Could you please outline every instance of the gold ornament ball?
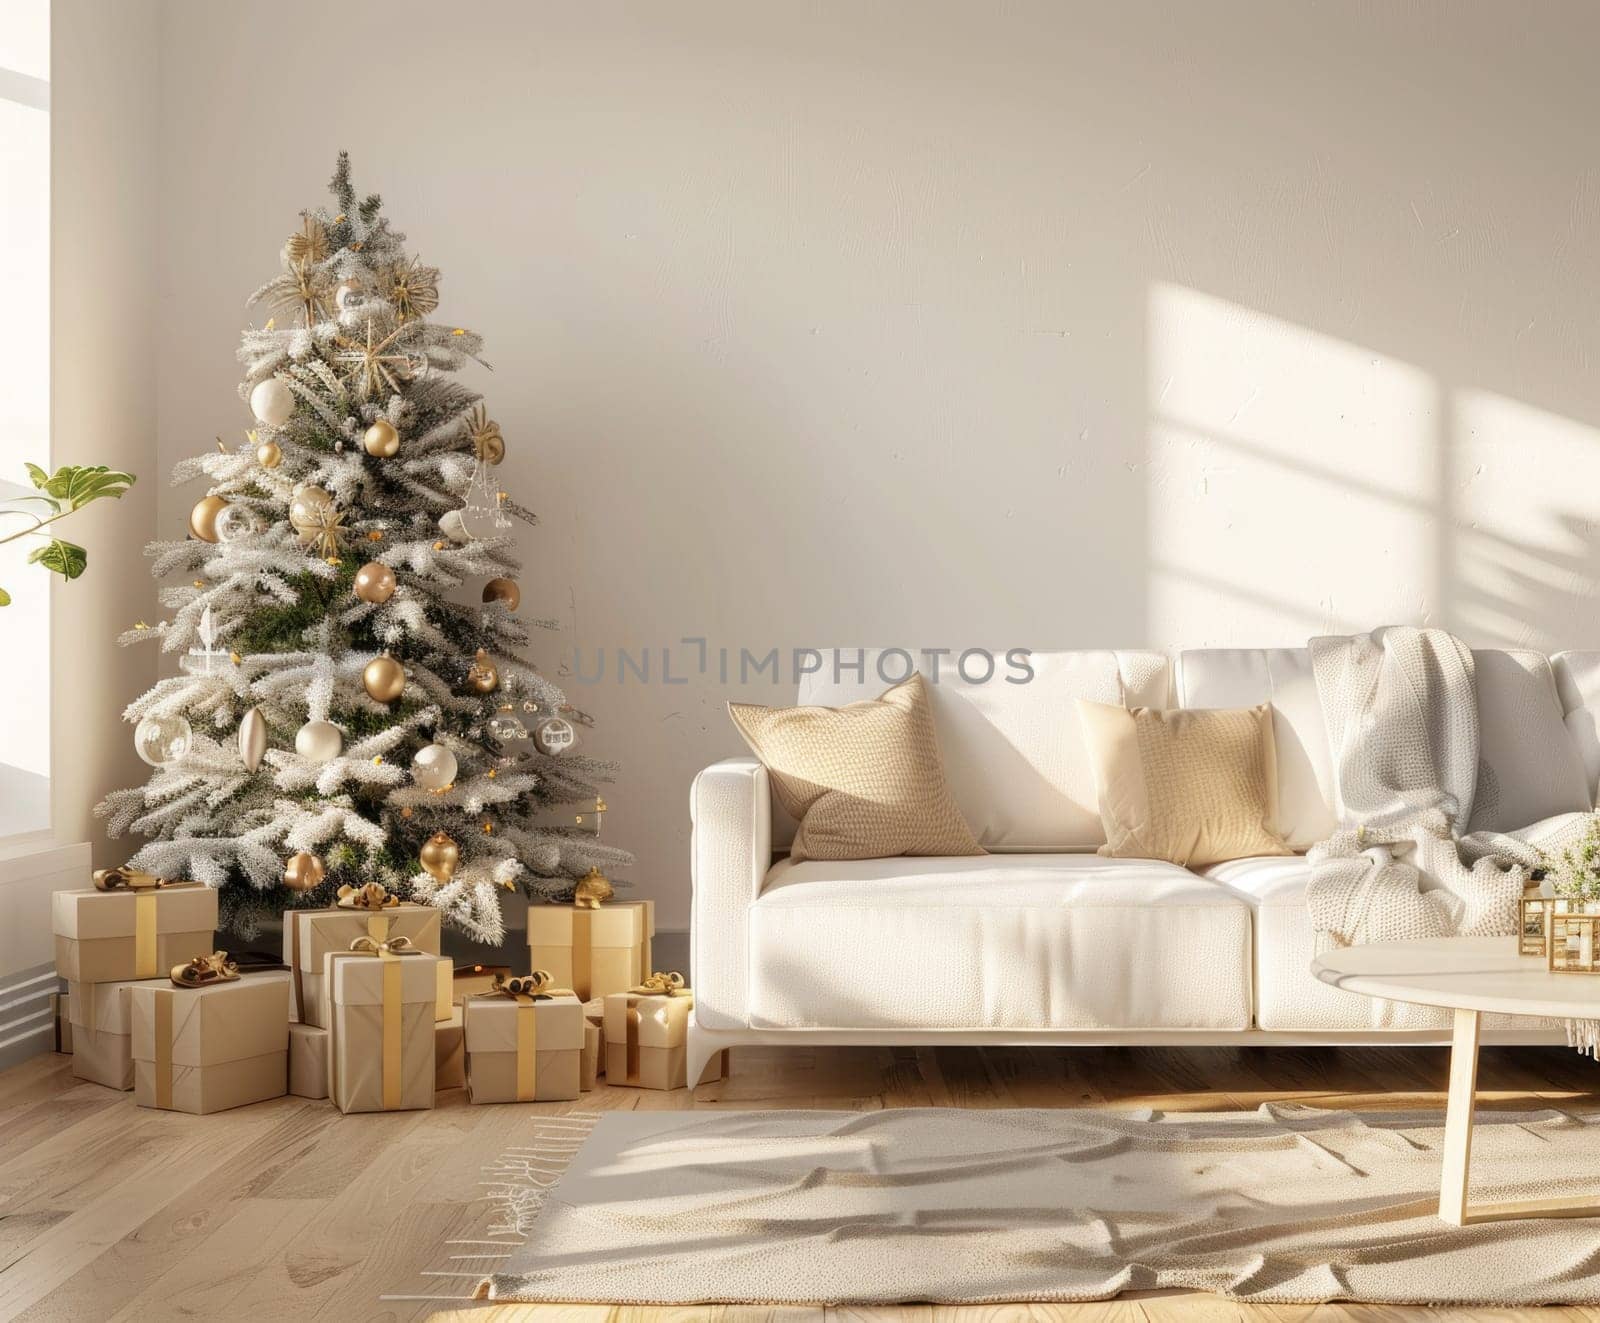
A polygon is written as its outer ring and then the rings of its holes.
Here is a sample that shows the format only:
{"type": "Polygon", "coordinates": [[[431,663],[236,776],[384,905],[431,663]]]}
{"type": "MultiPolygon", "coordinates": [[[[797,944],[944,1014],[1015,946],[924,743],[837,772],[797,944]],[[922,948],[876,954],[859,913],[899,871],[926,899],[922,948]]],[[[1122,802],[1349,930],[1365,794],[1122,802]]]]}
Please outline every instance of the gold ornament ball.
{"type": "Polygon", "coordinates": [[[275,469],[282,463],[283,455],[281,448],[276,442],[268,440],[263,442],[258,445],[255,452],[257,460],[264,468],[275,469]]]}
{"type": "Polygon", "coordinates": [[[496,577],[485,584],[482,594],[483,603],[503,603],[509,611],[515,611],[519,608],[521,599],[519,585],[513,580],[506,577],[496,577]]]}
{"type": "Polygon", "coordinates": [[[284,884],[290,891],[303,892],[313,890],[325,880],[326,868],[321,858],[315,854],[302,851],[291,856],[286,865],[283,878],[284,884]]]}
{"type": "Polygon", "coordinates": [[[499,678],[497,669],[490,661],[486,652],[480,649],[476,652],[474,662],[468,673],[467,680],[470,687],[478,693],[486,694],[494,691],[498,686],[499,678]]]}
{"type": "Polygon", "coordinates": [[[367,694],[377,702],[392,703],[400,697],[404,689],[405,681],[404,668],[390,656],[380,656],[369,662],[363,670],[363,683],[367,694]]]}
{"type": "Polygon", "coordinates": [[[217,495],[208,495],[194,506],[189,517],[189,530],[193,536],[200,540],[212,543],[219,541],[216,526],[217,516],[230,504],[222,497],[217,495]]]}
{"type": "Polygon", "coordinates": [[[363,445],[369,455],[381,458],[392,458],[398,453],[400,442],[399,434],[393,425],[385,419],[379,419],[367,428],[363,437],[363,445]]]}
{"type": "Polygon", "coordinates": [[[396,589],[396,578],[392,569],[383,563],[374,561],[365,564],[357,572],[354,582],[354,593],[362,601],[374,604],[382,604],[392,596],[396,589]]]}
{"type": "Polygon", "coordinates": [[[460,852],[457,843],[443,831],[438,831],[424,843],[419,852],[420,861],[424,870],[438,882],[446,883],[451,880],[459,862],[460,852]]]}

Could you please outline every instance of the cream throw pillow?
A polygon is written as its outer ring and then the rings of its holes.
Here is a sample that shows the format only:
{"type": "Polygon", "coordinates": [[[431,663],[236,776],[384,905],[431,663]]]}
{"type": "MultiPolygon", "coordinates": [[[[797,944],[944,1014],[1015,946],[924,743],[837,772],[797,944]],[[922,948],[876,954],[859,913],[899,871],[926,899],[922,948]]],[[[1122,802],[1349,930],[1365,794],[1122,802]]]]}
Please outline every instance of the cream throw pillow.
{"type": "Polygon", "coordinates": [[[1079,700],[1079,713],[1094,769],[1100,811],[1108,842],[1097,851],[1105,856],[1159,859],[1196,868],[1231,859],[1293,853],[1271,827],[1276,818],[1277,776],[1271,704],[1245,709],[1133,709],[1079,700]]]}
{"type": "Polygon", "coordinates": [[[919,673],[874,699],[836,707],[773,708],[729,702],[728,712],[747,743],[769,770],[774,796],[800,824],[791,849],[791,859],[848,860],[908,855],[943,856],[983,854],[947,787],[924,680],[919,673]]]}

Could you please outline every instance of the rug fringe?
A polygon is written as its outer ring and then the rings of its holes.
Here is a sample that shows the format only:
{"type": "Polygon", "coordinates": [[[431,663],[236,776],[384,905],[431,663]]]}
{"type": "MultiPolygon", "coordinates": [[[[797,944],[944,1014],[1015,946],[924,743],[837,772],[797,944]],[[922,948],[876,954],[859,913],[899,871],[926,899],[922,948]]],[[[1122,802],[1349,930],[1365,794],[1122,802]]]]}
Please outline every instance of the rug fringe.
{"type": "Polygon", "coordinates": [[[442,1266],[422,1270],[422,1277],[441,1279],[451,1277],[463,1278],[468,1293],[444,1296],[381,1296],[385,1300],[423,1299],[466,1303],[487,1299],[487,1278],[482,1268],[462,1271],[460,1260],[508,1257],[509,1252],[524,1245],[550,1189],[554,1187],[603,1113],[594,1112],[535,1118],[527,1130],[519,1130],[518,1137],[526,1141],[509,1147],[483,1168],[482,1199],[491,1205],[490,1225],[484,1228],[483,1237],[446,1241],[447,1247],[477,1244],[495,1247],[491,1252],[480,1254],[452,1253],[442,1266]]]}
{"type": "Polygon", "coordinates": [[[1568,1043],[1581,1054],[1590,1055],[1593,1060],[1600,1061],[1600,1020],[1568,1020],[1565,1025],[1568,1043]]]}

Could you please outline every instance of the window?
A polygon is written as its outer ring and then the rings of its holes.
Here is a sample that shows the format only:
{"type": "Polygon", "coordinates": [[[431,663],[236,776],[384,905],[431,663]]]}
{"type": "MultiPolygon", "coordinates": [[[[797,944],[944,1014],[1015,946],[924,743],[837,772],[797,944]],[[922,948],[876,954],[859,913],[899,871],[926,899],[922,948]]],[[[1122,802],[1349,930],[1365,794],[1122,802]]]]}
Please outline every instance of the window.
{"type": "MultiPolygon", "coordinates": [[[[0,293],[0,449],[0,529],[13,533],[24,521],[17,512],[31,507],[15,499],[29,490],[25,461],[49,466],[50,377],[49,234],[50,159],[49,0],[5,0],[0,6],[0,293]]],[[[49,830],[49,604],[52,576],[25,561],[35,542],[24,539],[0,547],[0,584],[12,594],[12,605],[0,607],[0,830],[0,838],[49,830]]]]}

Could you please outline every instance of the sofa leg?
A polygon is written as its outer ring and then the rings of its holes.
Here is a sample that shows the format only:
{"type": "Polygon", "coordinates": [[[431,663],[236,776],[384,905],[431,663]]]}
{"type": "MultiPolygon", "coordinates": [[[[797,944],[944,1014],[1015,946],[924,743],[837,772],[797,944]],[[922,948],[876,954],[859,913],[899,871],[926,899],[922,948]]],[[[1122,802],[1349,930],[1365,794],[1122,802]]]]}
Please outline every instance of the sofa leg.
{"type": "MultiPolygon", "coordinates": [[[[691,1020],[688,1028],[686,1062],[686,1075],[691,1089],[698,1084],[709,1061],[720,1051],[727,1051],[718,1046],[714,1040],[699,1029],[691,1020]]],[[[723,1064],[724,1076],[727,1072],[727,1059],[724,1055],[723,1064]]]]}

